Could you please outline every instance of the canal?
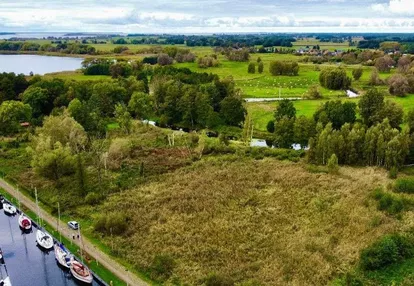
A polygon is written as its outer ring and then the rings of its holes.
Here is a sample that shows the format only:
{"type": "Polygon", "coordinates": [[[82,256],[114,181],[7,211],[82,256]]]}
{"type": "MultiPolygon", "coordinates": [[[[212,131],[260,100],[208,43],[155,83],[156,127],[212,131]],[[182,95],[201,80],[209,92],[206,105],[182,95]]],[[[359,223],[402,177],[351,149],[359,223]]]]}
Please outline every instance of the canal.
{"type": "MultiPolygon", "coordinates": [[[[13,286],[40,286],[81,285],[71,275],[69,270],[62,269],[56,262],[53,250],[46,252],[37,247],[35,233],[36,229],[33,227],[32,233],[22,233],[18,224],[18,215],[14,216],[7,216],[1,208],[0,213],[0,246],[2,250],[10,279],[13,286]]],[[[100,285],[94,281],[92,285],[100,285]]]]}

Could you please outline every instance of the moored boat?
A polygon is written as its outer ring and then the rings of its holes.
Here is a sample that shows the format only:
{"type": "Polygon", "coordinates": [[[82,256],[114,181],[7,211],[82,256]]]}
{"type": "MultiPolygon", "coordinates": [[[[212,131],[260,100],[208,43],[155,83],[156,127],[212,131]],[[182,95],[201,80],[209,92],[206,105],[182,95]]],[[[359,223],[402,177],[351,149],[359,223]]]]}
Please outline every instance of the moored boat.
{"type": "Polygon", "coordinates": [[[20,228],[24,230],[30,230],[32,226],[32,223],[30,219],[22,213],[21,213],[18,220],[20,228]]]}
{"type": "Polygon", "coordinates": [[[39,246],[47,250],[52,249],[54,244],[52,236],[51,235],[41,229],[38,229],[36,233],[36,240],[39,246]]]}
{"type": "Polygon", "coordinates": [[[55,257],[58,263],[62,266],[66,268],[70,268],[71,262],[70,252],[66,249],[64,245],[60,243],[55,243],[54,245],[54,249],[55,257]]]}
{"type": "Polygon", "coordinates": [[[15,215],[17,211],[15,206],[12,205],[6,202],[4,202],[3,205],[3,209],[6,214],[11,215],[15,215]]]}
{"type": "Polygon", "coordinates": [[[93,276],[90,271],[86,266],[81,263],[77,261],[72,257],[71,259],[71,263],[70,270],[73,276],[73,277],[79,281],[89,284],[91,284],[93,281],[93,276]]]}
{"type": "Polygon", "coordinates": [[[11,282],[9,277],[4,278],[6,279],[0,279],[0,286],[12,286],[11,282]]]}

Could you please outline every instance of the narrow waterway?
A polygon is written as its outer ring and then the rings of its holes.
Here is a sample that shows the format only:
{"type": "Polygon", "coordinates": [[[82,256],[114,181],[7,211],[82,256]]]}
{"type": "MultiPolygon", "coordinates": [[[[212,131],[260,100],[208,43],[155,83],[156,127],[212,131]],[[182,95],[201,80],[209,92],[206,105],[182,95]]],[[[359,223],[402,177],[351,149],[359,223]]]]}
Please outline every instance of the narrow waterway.
{"type": "MultiPolygon", "coordinates": [[[[9,275],[13,286],[39,286],[82,285],[75,280],[71,275],[69,270],[63,269],[59,267],[55,259],[53,250],[46,252],[37,247],[35,233],[35,227],[31,233],[22,233],[18,224],[18,215],[12,217],[6,215],[2,209],[0,211],[0,243],[9,275]]],[[[100,285],[95,282],[91,285],[100,285]]]]}

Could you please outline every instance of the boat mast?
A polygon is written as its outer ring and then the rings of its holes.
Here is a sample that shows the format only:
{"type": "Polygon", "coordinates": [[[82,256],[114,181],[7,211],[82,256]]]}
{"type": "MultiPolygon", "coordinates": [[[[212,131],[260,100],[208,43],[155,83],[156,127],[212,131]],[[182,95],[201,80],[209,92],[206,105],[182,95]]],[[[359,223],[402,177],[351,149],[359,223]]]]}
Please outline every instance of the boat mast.
{"type": "Polygon", "coordinates": [[[37,208],[37,218],[38,226],[39,230],[41,228],[40,221],[40,211],[38,201],[37,189],[35,186],[35,196],[37,208]]]}
{"type": "Polygon", "coordinates": [[[61,244],[62,238],[61,238],[60,223],[60,204],[58,201],[58,217],[57,226],[59,234],[59,241],[61,244]]]}

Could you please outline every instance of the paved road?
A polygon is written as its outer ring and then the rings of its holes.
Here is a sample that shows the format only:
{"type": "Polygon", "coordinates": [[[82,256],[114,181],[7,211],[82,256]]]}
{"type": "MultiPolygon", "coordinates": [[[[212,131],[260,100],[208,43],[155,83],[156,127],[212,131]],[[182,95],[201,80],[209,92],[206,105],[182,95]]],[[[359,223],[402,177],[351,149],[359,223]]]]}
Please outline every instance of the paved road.
{"type": "MultiPolygon", "coordinates": [[[[89,240],[83,237],[82,239],[85,252],[91,257],[97,261],[129,285],[143,286],[149,284],[130,272],[125,270],[125,268],[106,254],[101,251],[94,246],[89,240]]],[[[2,179],[0,179],[0,187],[7,191],[12,196],[19,199],[23,205],[32,211],[36,213],[37,209],[36,204],[29,198],[20,193],[12,186],[2,179]]],[[[57,226],[57,220],[52,216],[43,210],[41,209],[41,216],[49,225],[53,226],[57,226]]],[[[62,235],[64,236],[79,246],[80,246],[80,241],[77,239],[73,240],[72,237],[74,232],[64,226],[62,229],[61,227],[62,235]]]]}

